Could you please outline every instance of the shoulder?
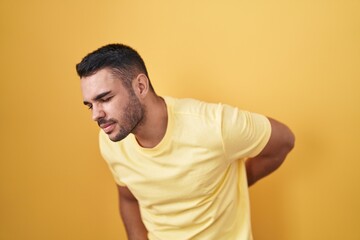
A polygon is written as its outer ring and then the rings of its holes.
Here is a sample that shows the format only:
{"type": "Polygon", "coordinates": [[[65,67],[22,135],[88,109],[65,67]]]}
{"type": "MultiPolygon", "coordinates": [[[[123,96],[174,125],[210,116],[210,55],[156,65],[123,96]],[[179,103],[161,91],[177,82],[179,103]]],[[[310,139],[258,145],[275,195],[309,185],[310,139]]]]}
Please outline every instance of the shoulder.
{"type": "Polygon", "coordinates": [[[164,98],[169,108],[172,112],[173,114],[186,116],[187,115],[195,117],[217,118],[216,116],[220,111],[221,107],[221,103],[211,103],[191,98],[178,98],[166,97],[164,98]]]}

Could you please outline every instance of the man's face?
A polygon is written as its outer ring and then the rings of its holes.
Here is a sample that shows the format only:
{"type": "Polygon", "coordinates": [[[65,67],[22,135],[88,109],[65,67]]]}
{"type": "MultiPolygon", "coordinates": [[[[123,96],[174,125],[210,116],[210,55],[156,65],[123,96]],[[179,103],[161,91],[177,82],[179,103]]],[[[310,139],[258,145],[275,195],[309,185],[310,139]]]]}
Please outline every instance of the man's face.
{"type": "Polygon", "coordinates": [[[84,102],[84,104],[90,108],[92,112],[92,119],[97,122],[99,126],[109,137],[113,141],[119,141],[123,139],[136,128],[143,119],[144,114],[144,110],[142,105],[132,89],[128,89],[124,87],[122,80],[117,77],[108,69],[103,69],[90,76],[81,78],[81,86],[84,102]]]}

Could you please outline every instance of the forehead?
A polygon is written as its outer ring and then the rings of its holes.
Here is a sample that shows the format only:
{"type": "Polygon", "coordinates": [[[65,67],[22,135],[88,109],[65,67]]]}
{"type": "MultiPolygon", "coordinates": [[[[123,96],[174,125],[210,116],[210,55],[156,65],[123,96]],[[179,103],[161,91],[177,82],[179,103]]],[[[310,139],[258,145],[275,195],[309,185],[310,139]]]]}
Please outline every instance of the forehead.
{"type": "Polygon", "coordinates": [[[103,69],[98,71],[94,74],[90,76],[84,77],[80,79],[81,84],[81,88],[84,100],[89,100],[93,98],[97,95],[101,93],[109,91],[113,92],[124,91],[124,86],[123,88],[122,80],[118,78],[108,69],[103,69]]]}

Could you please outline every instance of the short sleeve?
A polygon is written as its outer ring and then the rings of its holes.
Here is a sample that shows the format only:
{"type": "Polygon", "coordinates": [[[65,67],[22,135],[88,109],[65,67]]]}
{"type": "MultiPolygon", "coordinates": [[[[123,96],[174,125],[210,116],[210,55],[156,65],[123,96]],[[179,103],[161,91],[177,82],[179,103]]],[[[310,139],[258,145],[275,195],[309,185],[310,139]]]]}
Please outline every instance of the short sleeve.
{"type": "Polygon", "coordinates": [[[120,165],[118,164],[116,160],[117,158],[116,154],[117,150],[117,146],[116,143],[111,142],[107,136],[103,131],[99,131],[99,144],[100,152],[102,156],[106,162],[111,172],[116,183],[121,186],[126,186],[120,179],[119,175],[116,171],[116,166],[120,165]]]}
{"type": "Polygon", "coordinates": [[[266,145],[271,135],[271,124],[267,117],[259,114],[241,110],[237,108],[226,105],[222,105],[221,110],[221,128],[224,150],[229,161],[245,158],[254,157],[260,153],[266,145]]]}

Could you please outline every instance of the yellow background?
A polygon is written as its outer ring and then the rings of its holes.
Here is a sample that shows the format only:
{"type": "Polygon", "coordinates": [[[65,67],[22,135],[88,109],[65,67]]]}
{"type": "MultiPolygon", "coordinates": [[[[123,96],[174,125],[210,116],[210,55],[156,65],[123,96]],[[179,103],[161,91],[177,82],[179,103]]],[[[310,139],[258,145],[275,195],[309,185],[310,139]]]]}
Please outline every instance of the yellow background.
{"type": "Polygon", "coordinates": [[[87,53],[107,43],[120,42],[131,45],[140,52],[146,63],[154,86],[159,94],[180,97],[191,97],[209,101],[226,103],[274,117],[288,124],[297,136],[296,147],[284,165],[274,174],[251,188],[252,219],[255,239],[298,240],[319,240],[360,239],[360,160],[359,156],[360,114],[360,2],[356,0],[311,0],[299,1],[277,0],[271,1],[263,0],[137,1],[93,0],[65,1],[0,1],[0,64],[1,70],[0,91],[0,239],[73,240],[126,239],[117,210],[116,188],[107,167],[98,152],[97,139],[98,130],[88,111],[82,104],[79,81],[74,66],[87,53]]]}

